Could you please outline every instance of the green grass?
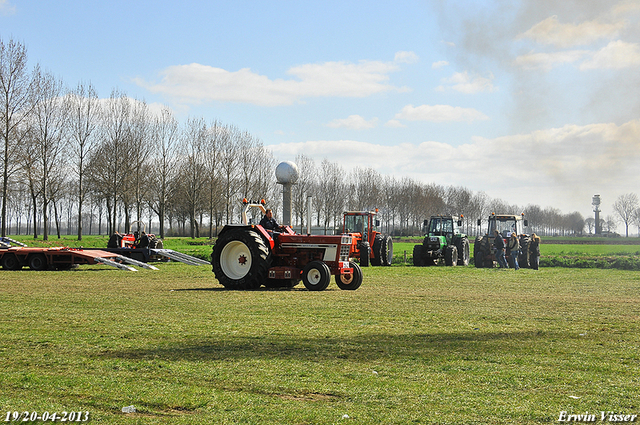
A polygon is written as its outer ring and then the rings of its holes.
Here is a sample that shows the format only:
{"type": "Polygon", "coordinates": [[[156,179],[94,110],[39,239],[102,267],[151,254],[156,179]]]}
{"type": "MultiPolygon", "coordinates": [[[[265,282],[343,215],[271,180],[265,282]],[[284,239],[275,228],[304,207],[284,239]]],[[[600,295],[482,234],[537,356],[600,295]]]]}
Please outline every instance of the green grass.
{"type": "Polygon", "coordinates": [[[638,273],[614,270],[576,269],[507,270],[464,268],[371,267],[364,270],[365,281],[358,291],[340,291],[333,283],[327,291],[316,293],[303,290],[234,292],[221,289],[207,266],[197,267],[168,262],[157,271],[124,272],[90,265],[66,272],[0,271],[0,326],[1,342],[0,405],[3,411],[89,411],[92,423],[223,424],[399,424],[416,423],[453,424],[554,423],[562,410],[572,413],[611,411],[636,414],[640,409],[640,298],[638,273]],[[122,414],[121,407],[134,405],[138,413],[122,414]]]}

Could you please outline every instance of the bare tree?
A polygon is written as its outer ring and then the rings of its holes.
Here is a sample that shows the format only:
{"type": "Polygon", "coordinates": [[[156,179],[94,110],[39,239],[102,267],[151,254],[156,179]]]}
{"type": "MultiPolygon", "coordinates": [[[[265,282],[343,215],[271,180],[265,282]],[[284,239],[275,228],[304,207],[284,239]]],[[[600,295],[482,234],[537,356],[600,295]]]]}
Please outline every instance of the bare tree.
{"type": "Polygon", "coordinates": [[[69,133],[71,149],[74,155],[74,165],[73,170],[77,177],[77,192],[78,212],[77,235],[78,240],[82,240],[83,226],[83,206],[86,195],[85,184],[85,178],[88,161],[88,157],[96,145],[96,129],[98,125],[100,117],[100,112],[98,96],[91,84],[87,84],[79,83],[75,90],[71,91],[67,96],[69,104],[69,133]]]}
{"type": "Polygon", "coordinates": [[[292,204],[294,213],[298,223],[300,224],[300,232],[302,232],[305,225],[305,219],[307,204],[307,197],[312,195],[311,191],[315,178],[315,165],[312,159],[302,154],[298,154],[295,159],[295,163],[298,167],[299,173],[299,177],[292,191],[292,204]]]}
{"type": "Polygon", "coordinates": [[[182,190],[182,194],[186,202],[185,209],[188,215],[190,222],[190,235],[192,238],[199,237],[200,229],[197,218],[200,212],[203,208],[206,184],[206,168],[203,159],[206,146],[208,129],[203,119],[190,119],[185,130],[183,144],[183,153],[180,168],[180,173],[179,186],[182,190]]]}
{"type": "Polygon", "coordinates": [[[634,193],[629,193],[619,196],[613,205],[613,209],[618,215],[621,219],[625,226],[626,237],[630,236],[629,235],[629,225],[632,221],[634,212],[639,206],[638,196],[634,193]]]}
{"type": "Polygon", "coordinates": [[[96,162],[102,161],[101,168],[102,172],[96,175],[103,185],[102,191],[109,193],[106,199],[109,219],[109,232],[112,233],[116,231],[118,204],[120,197],[120,192],[124,189],[127,166],[125,153],[127,139],[128,125],[131,113],[131,100],[123,93],[113,89],[110,97],[106,102],[101,128],[102,132],[101,137],[102,144],[100,149],[95,152],[94,165],[99,166],[96,162]]]}
{"type": "Polygon", "coordinates": [[[160,238],[165,238],[165,223],[167,207],[169,195],[169,183],[174,177],[176,170],[177,155],[179,144],[179,127],[177,122],[168,108],[163,108],[160,116],[155,119],[153,130],[153,134],[151,138],[153,147],[152,154],[152,165],[149,171],[153,177],[150,181],[151,188],[150,201],[151,207],[158,216],[159,220],[159,232],[160,238]]]}
{"type": "Polygon", "coordinates": [[[25,133],[18,130],[33,109],[32,94],[33,79],[27,68],[27,55],[25,46],[11,39],[7,44],[0,39],[0,132],[3,144],[2,163],[2,204],[0,236],[7,236],[7,214],[8,194],[11,174],[18,168],[15,159],[18,142],[16,135],[25,133]]]}
{"type": "Polygon", "coordinates": [[[588,234],[592,234],[592,232],[595,226],[595,218],[591,217],[587,217],[589,218],[585,219],[585,226],[587,227],[588,233],[588,234]]]}
{"type": "Polygon", "coordinates": [[[33,132],[33,138],[39,151],[38,159],[41,172],[41,188],[43,223],[43,240],[48,240],[48,209],[50,201],[55,201],[60,185],[61,175],[65,158],[63,154],[66,148],[65,141],[67,125],[66,121],[68,117],[67,103],[62,101],[63,85],[61,80],[48,73],[42,72],[37,68],[34,72],[34,88],[37,98],[32,120],[33,132]]]}

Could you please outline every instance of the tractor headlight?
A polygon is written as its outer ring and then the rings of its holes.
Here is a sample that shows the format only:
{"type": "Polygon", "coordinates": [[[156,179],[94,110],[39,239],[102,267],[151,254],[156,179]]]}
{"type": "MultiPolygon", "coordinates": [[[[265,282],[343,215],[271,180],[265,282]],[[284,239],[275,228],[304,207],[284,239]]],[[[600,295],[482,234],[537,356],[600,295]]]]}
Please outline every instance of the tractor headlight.
{"type": "Polygon", "coordinates": [[[352,240],[351,236],[347,235],[342,235],[341,240],[341,245],[351,245],[352,241],[352,240]]]}

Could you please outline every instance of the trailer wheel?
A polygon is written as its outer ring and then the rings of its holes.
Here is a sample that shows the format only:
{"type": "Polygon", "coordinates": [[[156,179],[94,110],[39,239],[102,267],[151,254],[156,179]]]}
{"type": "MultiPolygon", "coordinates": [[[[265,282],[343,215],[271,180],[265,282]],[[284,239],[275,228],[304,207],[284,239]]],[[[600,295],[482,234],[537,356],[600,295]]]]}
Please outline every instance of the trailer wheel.
{"type": "Polygon", "coordinates": [[[43,254],[35,254],[35,255],[30,256],[28,261],[30,269],[38,271],[42,271],[47,270],[48,266],[46,258],[43,254]]]}
{"type": "Polygon", "coordinates": [[[456,266],[457,264],[458,256],[457,249],[454,244],[446,247],[445,254],[445,264],[448,266],[456,266]]]}
{"type": "Polygon", "coordinates": [[[340,274],[335,276],[336,283],[338,287],[342,290],[354,290],[358,289],[361,285],[363,280],[363,274],[361,269],[355,262],[350,262],[349,266],[354,269],[352,274],[344,275],[340,274]]]}
{"type": "Polygon", "coordinates": [[[393,256],[393,242],[391,236],[383,237],[382,246],[382,253],[381,257],[383,266],[390,266],[392,262],[393,256]]]}
{"type": "Polygon", "coordinates": [[[328,266],[323,261],[311,261],[303,268],[302,278],[304,286],[311,291],[321,291],[326,289],[330,282],[331,272],[328,266]]]}
{"type": "Polygon", "coordinates": [[[360,247],[360,266],[363,267],[368,267],[370,263],[370,256],[371,250],[370,246],[368,242],[362,242],[361,246],[360,247]]]}
{"type": "Polygon", "coordinates": [[[16,256],[12,254],[5,254],[2,259],[2,265],[3,269],[8,270],[19,270],[23,267],[22,266],[16,256]]]}
{"type": "Polygon", "coordinates": [[[228,289],[244,290],[249,289],[257,289],[266,282],[268,272],[271,262],[271,255],[263,239],[254,231],[247,229],[241,228],[230,230],[221,235],[213,248],[212,255],[213,272],[220,283],[228,289]]]}

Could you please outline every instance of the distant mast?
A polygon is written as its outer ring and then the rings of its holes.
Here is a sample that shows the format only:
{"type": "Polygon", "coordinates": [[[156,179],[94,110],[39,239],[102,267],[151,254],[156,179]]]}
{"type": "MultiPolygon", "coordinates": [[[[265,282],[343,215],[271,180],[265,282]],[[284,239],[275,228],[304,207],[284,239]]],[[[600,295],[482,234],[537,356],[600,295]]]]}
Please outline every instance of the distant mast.
{"type": "Polygon", "coordinates": [[[600,220],[600,211],[601,211],[599,207],[601,202],[600,197],[600,195],[594,195],[592,199],[593,210],[595,213],[595,234],[598,235],[602,234],[602,230],[600,220]]]}

